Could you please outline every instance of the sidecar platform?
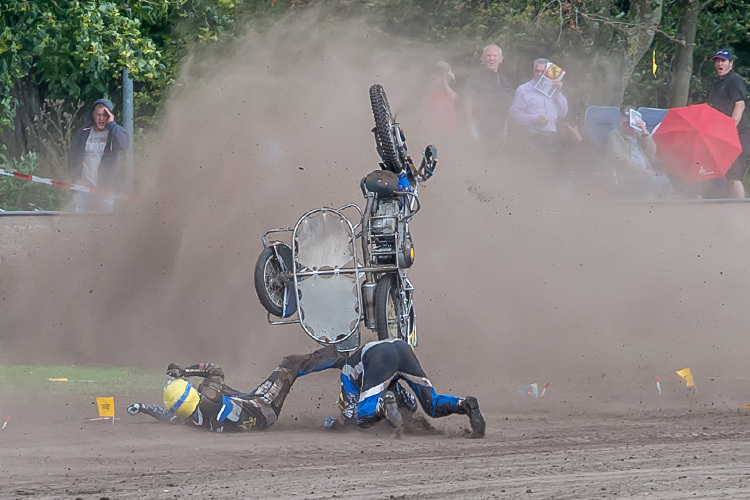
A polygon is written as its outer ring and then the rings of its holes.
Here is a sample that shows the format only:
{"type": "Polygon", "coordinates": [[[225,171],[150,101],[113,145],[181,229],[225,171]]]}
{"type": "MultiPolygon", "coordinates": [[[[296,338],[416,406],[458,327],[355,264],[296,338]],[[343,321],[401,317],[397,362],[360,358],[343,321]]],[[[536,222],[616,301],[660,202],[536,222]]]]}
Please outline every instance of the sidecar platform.
{"type": "Polygon", "coordinates": [[[293,230],[292,247],[294,262],[294,281],[299,297],[297,304],[300,322],[305,332],[318,342],[324,344],[335,344],[338,350],[343,352],[355,350],[359,345],[360,304],[362,303],[356,252],[354,226],[338,209],[320,208],[308,212],[301,217],[293,230]]]}

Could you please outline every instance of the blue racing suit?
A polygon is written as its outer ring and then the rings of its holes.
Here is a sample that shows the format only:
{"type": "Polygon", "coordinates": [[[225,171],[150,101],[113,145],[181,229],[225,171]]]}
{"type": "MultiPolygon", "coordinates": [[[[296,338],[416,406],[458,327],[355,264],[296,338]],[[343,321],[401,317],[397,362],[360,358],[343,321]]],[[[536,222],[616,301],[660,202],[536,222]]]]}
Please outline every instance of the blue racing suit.
{"type": "Polygon", "coordinates": [[[354,420],[360,427],[366,427],[384,418],[382,394],[387,391],[393,391],[401,408],[405,407],[411,411],[417,410],[414,397],[399,384],[399,380],[404,380],[414,393],[426,414],[432,417],[442,417],[452,414],[466,414],[466,408],[462,405],[463,399],[455,396],[438,394],[425,374],[414,352],[406,342],[399,338],[368,343],[353,353],[343,366],[341,376],[341,400],[340,405],[343,417],[354,420]]]}

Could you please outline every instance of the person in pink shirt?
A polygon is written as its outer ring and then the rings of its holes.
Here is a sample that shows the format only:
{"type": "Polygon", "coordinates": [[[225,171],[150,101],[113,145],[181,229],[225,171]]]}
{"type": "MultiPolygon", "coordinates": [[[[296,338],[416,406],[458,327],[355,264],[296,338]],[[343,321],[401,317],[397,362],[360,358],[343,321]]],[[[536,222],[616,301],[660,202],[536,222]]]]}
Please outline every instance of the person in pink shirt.
{"type": "Polygon", "coordinates": [[[455,76],[447,62],[441,61],[427,68],[428,85],[428,91],[423,102],[423,110],[421,114],[425,128],[430,134],[435,134],[442,138],[454,136],[458,127],[458,118],[454,102],[458,96],[451,86],[455,84],[455,76]]]}
{"type": "Polygon", "coordinates": [[[557,121],[568,114],[568,102],[562,91],[563,81],[553,82],[554,92],[550,97],[535,88],[536,83],[544,75],[549,59],[540,58],[535,60],[533,64],[533,78],[516,89],[514,99],[510,109],[510,115],[512,120],[529,131],[544,135],[552,135],[557,133],[557,121]]]}

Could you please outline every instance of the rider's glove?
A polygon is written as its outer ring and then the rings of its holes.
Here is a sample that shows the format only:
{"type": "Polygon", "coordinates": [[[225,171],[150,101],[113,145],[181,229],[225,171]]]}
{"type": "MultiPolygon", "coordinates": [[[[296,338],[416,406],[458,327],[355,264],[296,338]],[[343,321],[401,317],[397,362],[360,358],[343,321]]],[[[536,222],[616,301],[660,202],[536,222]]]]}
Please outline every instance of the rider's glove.
{"type": "Polygon", "coordinates": [[[127,412],[131,415],[136,415],[141,412],[142,406],[140,403],[135,403],[127,407],[127,412]]]}
{"type": "Polygon", "coordinates": [[[341,415],[336,418],[326,418],[324,424],[325,430],[337,430],[345,426],[345,419],[341,415]]]}
{"type": "Polygon", "coordinates": [[[167,369],[166,374],[174,378],[178,378],[183,376],[184,375],[184,371],[179,365],[174,363],[170,363],[167,369]]]}

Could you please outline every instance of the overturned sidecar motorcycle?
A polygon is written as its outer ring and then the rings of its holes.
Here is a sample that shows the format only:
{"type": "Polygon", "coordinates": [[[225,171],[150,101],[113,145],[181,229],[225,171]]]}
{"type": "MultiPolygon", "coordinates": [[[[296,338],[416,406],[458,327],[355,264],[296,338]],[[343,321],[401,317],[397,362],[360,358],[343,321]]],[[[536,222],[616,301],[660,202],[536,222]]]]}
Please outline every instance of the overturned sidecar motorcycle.
{"type": "Polygon", "coordinates": [[[299,323],[307,334],[321,344],[335,344],[339,351],[353,351],[360,345],[360,323],[377,333],[378,339],[401,338],[413,347],[417,345],[416,324],[413,300],[414,288],[406,275],[414,260],[414,250],[409,228],[410,220],[421,209],[417,193],[419,183],[432,177],[437,164],[437,149],[431,145],[426,147],[418,169],[408,154],[404,135],[391,112],[386,95],[381,85],[375,84],[370,89],[370,100],[375,122],[374,134],[378,153],[381,159],[380,170],[373,171],[360,181],[360,187],[365,198],[364,210],[354,203],[338,208],[317,208],[304,213],[294,226],[267,230],[262,237],[264,248],[257,261],[254,274],[255,287],[259,300],[267,311],[269,323],[274,325],[299,323]],[[270,234],[278,236],[286,233],[287,241],[267,241],[270,234]]]}

